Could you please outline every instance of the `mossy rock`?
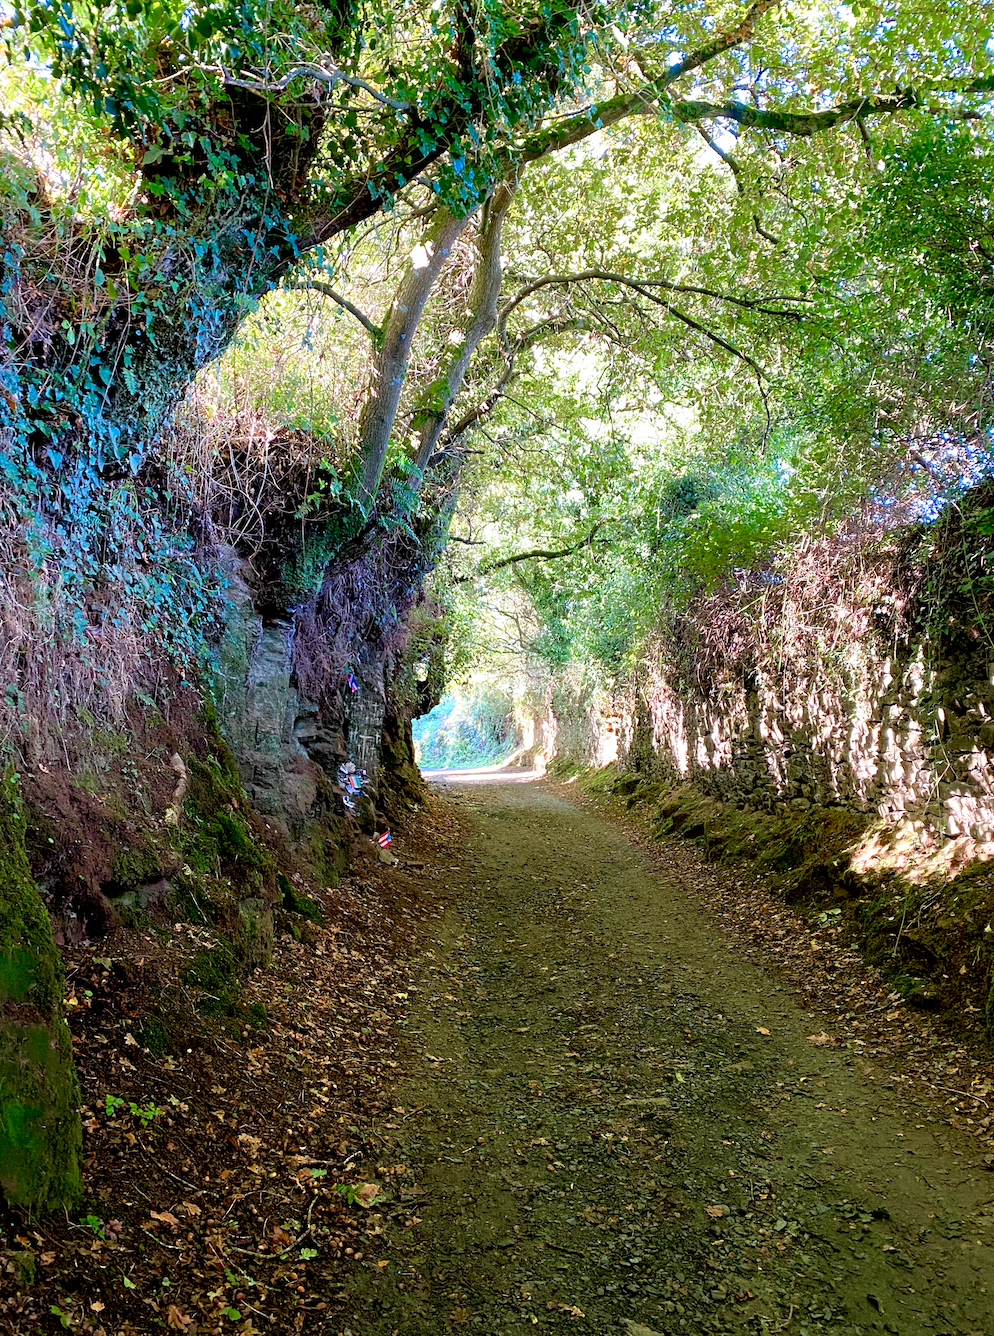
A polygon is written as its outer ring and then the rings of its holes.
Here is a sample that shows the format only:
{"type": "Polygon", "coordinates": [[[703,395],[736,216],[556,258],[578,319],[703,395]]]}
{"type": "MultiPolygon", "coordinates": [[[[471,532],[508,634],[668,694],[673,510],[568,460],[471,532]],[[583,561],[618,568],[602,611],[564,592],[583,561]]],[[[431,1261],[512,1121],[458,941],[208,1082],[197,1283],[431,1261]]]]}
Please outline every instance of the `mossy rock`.
{"type": "Polygon", "coordinates": [[[159,879],[163,874],[163,859],[159,850],[150,844],[141,847],[121,847],[115,855],[112,867],[111,882],[114,894],[119,894],[159,879]]]}
{"type": "Polygon", "coordinates": [[[16,777],[8,772],[0,779],[0,1189],[9,1204],[34,1214],[74,1205],[81,1190],[80,1163],[82,1136],[79,1115],[79,1094],[68,1027],[62,1014],[63,973],[46,908],[29,871],[24,842],[25,833],[16,777]]]}
{"type": "Polygon", "coordinates": [[[232,865],[262,870],[269,868],[270,862],[268,854],[256,844],[254,837],[246,822],[237,813],[220,811],[204,827],[204,835],[213,842],[223,865],[232,865]]]}
{"type": "Polygon", "coordinates": [[[186,801],[199,815],[209,815],[231,804],[232,799],[241,800],[243,792],[236,762],[227,748],[223,746],[205,761],[191,759],[188,764],[189,778],[189,789],[186,801]]]}
{"type": "Polygon", "coordinates": [[[27,1250],[9,1250],[4,1254],[8,1264],[8,1271],[13,1274],[15,1283],[21,1286],[31,1286],[35,1281],[37,1269],[35,1255],[27,1250]]]}
{"type": "Polygon", "coordinates": [[[198,917],[208,914],[214,921],[229,922],[232,902],[256,896],[269,900],[273,883],[273,864],[269,852],[258,843],[249,821],[240,812],[230,807],[200,818],[184,851],[186,869],[176,881],[178,891],[202,911],[198,917]]]}
{"type": "Polygon", "coordinates": [[[251,896],[238,904],[236,929],[233,944],[237,958],[245,969],[266,968],[271,964],[274,932],[274,917],[272,907],[260,898],[251,896]]]}
{"type": "Polygon", "coordinates": [[[158,1016],[150,1016],[143,1023],[136,1036],[140,1044],[155,1056],[159,1056],[168,1051],[172,1042],[170,1034],[166,1026],[158,1016]]]}
{"type": "Polygon", "coordinates": [[[282,903],[285,910],[291,913],[297,914],[315,923],[321,922],[322,916],[320,908],[313,899],[296,891],[289,879],[282,874],[277,874],[277,885],[282,895],[282,903]]]}
{"type": "Polygon", "coordinates": [[[182,980],[201,989],[204,995],[198,1009],[204,1014],[234,1015],[238,1013],[241,994],[237,961],[231,943],[221,938],[212,948],[200,951],[181,973],[182,980]]]}

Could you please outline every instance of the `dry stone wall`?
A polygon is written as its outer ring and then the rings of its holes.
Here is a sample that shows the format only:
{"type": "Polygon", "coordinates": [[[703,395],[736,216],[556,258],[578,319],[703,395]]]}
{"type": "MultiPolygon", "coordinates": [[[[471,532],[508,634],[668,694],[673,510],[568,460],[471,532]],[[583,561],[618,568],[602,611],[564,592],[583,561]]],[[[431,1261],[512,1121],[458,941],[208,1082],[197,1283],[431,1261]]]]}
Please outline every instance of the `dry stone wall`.
{"type": "Polygon", "coordinates": [[[927,872],[954,867],[977,857],[994,857],[994,652],[981,638],[962,637],[943,648],[922,638],[885,653],[874,635],[859,636],[844,657],[825,658],[810,650],[798,659],[770,649],[767,624],[729,672],[705,676],[692,687],[682,687],[661,643],[639,673],[602,699],[558,688],[550,692],[547,718],[541,723],[551,754],[576,764],[604,764],[616,748],[620,767],[663,781],[692,782],[708,795],[741,808],[807,811],[814,806],[851,808],[876,822],[891,847],[904,840],[904,870],[927,872]]]}

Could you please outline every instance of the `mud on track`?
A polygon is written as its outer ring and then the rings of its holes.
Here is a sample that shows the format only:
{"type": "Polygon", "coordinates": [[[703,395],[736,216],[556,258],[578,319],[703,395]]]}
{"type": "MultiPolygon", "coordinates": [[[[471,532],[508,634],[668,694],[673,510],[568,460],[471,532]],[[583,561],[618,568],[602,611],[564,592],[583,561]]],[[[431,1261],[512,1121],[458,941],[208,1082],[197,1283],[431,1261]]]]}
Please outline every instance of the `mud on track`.
{"type": "Polygon", "coordinates": [[[441,872],[451,903],[424,951],[407,1023],[404,1081],[392,1092],[396,1108],[376,1130],[383,1143],[378,1165],[405,1166],[382,1213],[386,1251],[354,1272],[330,1329],[365,1336],[437,1336],[448,1331],[614,1333],[894,1333],[900,1336],[994,1336],[994,1177],[977,1168],[978,1149],[918,1108],[903,1110],[884,1070],[851,1051],[815,1047],[808,1039],[820,1020],[799,1010],[778,982],[740,958],[705,918],[679,874],[653,867],[617,827],[534,782],[445,787],[468,817],[470,837],[441,872]]]}

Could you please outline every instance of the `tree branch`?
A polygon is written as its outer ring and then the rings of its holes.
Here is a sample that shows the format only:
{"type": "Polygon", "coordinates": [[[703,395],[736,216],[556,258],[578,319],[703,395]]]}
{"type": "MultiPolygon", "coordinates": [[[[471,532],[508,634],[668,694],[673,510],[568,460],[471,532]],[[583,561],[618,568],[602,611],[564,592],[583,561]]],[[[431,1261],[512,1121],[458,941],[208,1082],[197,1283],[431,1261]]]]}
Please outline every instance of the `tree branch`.
{"type": "Polygon", "coordinates": [[[560,131],[540,130],[521,145],[522,161],[530,161],[578,142],[601,128],[606,128],[634,114],[656,114],[658,100],[665,95],[665,90],[682,76],[701,67],[717,56],[751,41],[760,18],[779,5],[782,0],[755,0],[736,27],[716,35],[712,40],[677,62],[668,66],[659,75],[634,92],[621,94],[595,107],[586,108],[569,127],[560,131]]]}
{"type": "Polygon", "coordinates": [[[322,280],[309,280],[309,281],[287,285],[289,290],[300,291],[315,291],[327,297],[356,318],[364,326],[378,347],[383,343],[384,331],[371,320],[360,309],[322,280]]]}
{"type": "MultiPolygon", "coordinates": [[[[675,118],[687,124],[693,124],[700,120],[730,119],[746,128],[759,128],[800,137],[807,137],[871,115],[891,114],[910,109],[963,119],[974,119],[978,113],[942,106],[927,106],[918,90],[909,87],[890,96],[870,96],[851,99],[834,107],[821,110],[762,109],[737,101],[716,104],[693,100],[673,103],[671,109],[675,118]]],[[[959,91],[935,89],[936,94],[959,91]]]]}
{"type": "Polygon", "coordinates": [[[486,203],[477,245],[478,256],[467,301],[469,322],[457,353],[445,372],[428,391],[432,398],[416,410],[412,425],[420,437],[414,463],[423,471],[432,457],[446,424],[452,403],[462,387],[467,371],[480,343],[494,329],[498,316],[498,305],[502,280],[501,243],[503,223],[514,197],[518,182],[517,172],[512,172],[499,182],[486,203]]]}
{"type": "Polygon", "coordinates": [[[741,194],[745,192],[740,178],[741,170],[737,161],[733,156],[722,149],[708,132],[701,123],[695,123],[694,128],[707,145],[730,169],[735,180],[737,190],[741,194]]]}
{"type": "Polygon", "coordinates": [[[552,318],[540,322],[517,337],[513,346],[505,345],[505,367],[500,377],[481,400],[463,415],[446,434],[440,450],[432,458],[428,466],[435,464],[441,455],[454,449],[463,436],[494,409],[514,375],[515,360],[519,352],[532,345],[544,336],[551,336],[569,331],[577,332],[588,331],[591,327],[590,321],[574,317],[562,318],[552,318]]]}
{"type": "Polygon", "coordinates": [[[410,265],[399,286],[384,327],[382,342],[375,359],[369,389],[359,417],[359,454],[362,471],[360,499],[363,505],[371,505],[379,486],[404,383],[412,344],[428,298],[455,244],[467,225],[472,214],[457,218],[447,209],[441,208],[422,245],[424,264],[410,265]]]}
{"type": "Polygon", "coordinates": [[[609,271],[591,268],[568,275],[551,275],[529,281],[501,310],[497,328],[503,330],[512,311],[531,294],[547,286],[572,284],[587,281],[614,282],[638,291],[660,305],[667,305],[646,289],[661,287],[668,291],[703,296],[766,314],[796,320],[803,318],[800,312],[773,309],[765,304],[769,302],[785,302],[810,303],[809,297],[781,295],[747,299],[694,285],[676,283],[662,278],[633,279],[627,276],[609,271]]]}
{"type": "Polygon", "coordinates": [[[557,550],[535,549],[513,555],[479,567],[474,574],[456,577],[454,583],[465,583],[471,579],[490,574],[500,569],[533,559],[554,560],[572,555],[593,544],[596,534],[607,521],[598,521],[580,541],[569,547],[557,550]]]}
{"type": "Polygon", "coordinates": [[[755,0],[734,29],[716,35],[714,39],[680,61],[670,66],[666,75],[666,83],[673,83],[683,75],[699,68],[719,55],[751,41],[758,23],[766,13],[780,6],[781,0],[755,0]]]}
{"type": "MultiPolygon", "coordinates": [[[[764,370],[751,356],[714,331],[650,290],[648,285],[670,288],[675,286],[664,280],[642,282],[605,271],[589,270],[570,276],[550,276],[527,285],[502,311],[498,329],[504,331],[508,315],[529,293],[547,285],[575,282],[580,279],[591,278],[616,282],[639,293],[696,332],[739,359],[750,368],[756,378],[758,391],[763,403],[766,425],[763,441],[764,448],[772,420],[766,383],[768,378],[764,370]]],[[[725,297],[736,304],[765,311],[766,308],[745,300],[725,297]]],[[[800,318],[796,313],[771,311],[767,313],[795,318],[800,318]]],[[[715,296],[722,296],[703,289],[686,289],[715,296]]],[[[799,298],[787,298],[782,300],[807,300],[799,298]]]]}
{"type": "MultiPolygon", "coordinates": [[[[409,111],[413,107],[410,102],[391,98],[380,92],[364,80],[335,67],[329,69],[313,64],[301,64],[290,69],[278,80],[272,81],[261,78],[235,78],[225,74],[223,68],[218,67],[224,87],[241,89],[267,96],[284,91],[291,83],[299,78],[307,78],[333,88],[339,81],[366,92],[377,102],[395,111],[409,111]]],[[[214,67],[198,67],[212,72],[214,67]]]]}

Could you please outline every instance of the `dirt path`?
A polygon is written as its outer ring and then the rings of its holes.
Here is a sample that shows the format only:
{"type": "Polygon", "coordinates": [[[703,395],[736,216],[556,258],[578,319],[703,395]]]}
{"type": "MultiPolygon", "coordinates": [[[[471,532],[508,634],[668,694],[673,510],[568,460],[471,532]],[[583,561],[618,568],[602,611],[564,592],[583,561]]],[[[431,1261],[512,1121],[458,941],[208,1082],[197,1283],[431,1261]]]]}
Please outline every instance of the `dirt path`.
{"type": "Polygon", "coordinates": [[[380,1213],[387,1249],[355,1270],[335,1322],[354,1336],[436,1336],[447,1331],[665,1334],[738,1332],[993,1336],[994,1320],[994,1178],[977,1167],[978,1148],[920,1109],[903,1109],[885,1071],[851,1051],[817,1047],[818,1017],[798,1010],[781,985],[736,955],[706,920],[676,873],[659,872],[614,825],[532,782],[446,788],[468,816],[472,833],[442,875],[454,899],[425,955],[407,1024],[409,1078],[395,1091],[396,1107],[377,1130],[384,1149],[367,1174],[396,1185],[380,1213]]]}

